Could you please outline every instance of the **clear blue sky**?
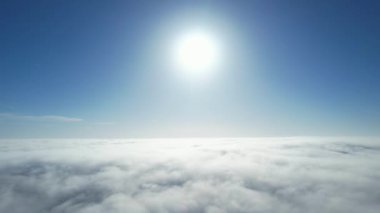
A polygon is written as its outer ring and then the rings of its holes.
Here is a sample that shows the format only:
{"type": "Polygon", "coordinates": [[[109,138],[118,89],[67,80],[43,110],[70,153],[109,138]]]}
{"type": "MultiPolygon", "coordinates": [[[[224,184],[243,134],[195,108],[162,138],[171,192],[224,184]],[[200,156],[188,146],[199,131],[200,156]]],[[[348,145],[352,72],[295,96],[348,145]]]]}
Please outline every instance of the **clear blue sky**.
{"type": "Polygon", "coordinates": [[[380,1],[302,1],[153,1],[33,0],[3,0],[0,4],[0,137],[201,137],[206,136],[224,137],[319,135],[379,135],[380,125],[380,1]],[[217,33],[229,48],[225,59],[228,65],[207,85],[201,85],[179,78],[165,69],[165,58],[168,45],[177,32],[195,24],[217,33]]]}

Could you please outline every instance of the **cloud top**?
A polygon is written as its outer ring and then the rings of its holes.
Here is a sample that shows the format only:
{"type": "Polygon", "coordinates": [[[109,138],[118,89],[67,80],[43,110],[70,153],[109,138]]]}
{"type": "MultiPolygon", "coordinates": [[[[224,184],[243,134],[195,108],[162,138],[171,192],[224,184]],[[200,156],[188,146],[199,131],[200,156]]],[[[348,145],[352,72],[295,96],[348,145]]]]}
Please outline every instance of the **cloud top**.
{"type": "Polygon", "coordinates": [[[380,175],[380,143],[375,139],[271,138],[265,139],[245,139],[123,140],[0,140],[0,212],[57,213],[70,212],[87,213],[116,212],[253,212],[293,212],[332,212],[361,212],[376,213],[380,207],[379,179],[380,175]]]}

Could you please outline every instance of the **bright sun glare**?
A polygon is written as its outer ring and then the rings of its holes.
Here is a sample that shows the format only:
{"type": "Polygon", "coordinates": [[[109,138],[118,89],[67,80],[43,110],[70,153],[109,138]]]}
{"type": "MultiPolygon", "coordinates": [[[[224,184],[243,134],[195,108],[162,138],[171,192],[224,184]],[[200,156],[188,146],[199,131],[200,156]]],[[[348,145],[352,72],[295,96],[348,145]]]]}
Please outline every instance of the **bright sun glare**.
{"type": "Polygon", "coordinates": [[[220,57],[221,53],[219,44],[216,38],[215,38],[210,34],[200,31],[193,31],[195,32],[190,32],[183,35],[178,39],[174,45],[173,57],[175,65],[177,70],[184,74],[188,75],[192,77],[203,77],[215,71],[220,63],[220,57]]]}

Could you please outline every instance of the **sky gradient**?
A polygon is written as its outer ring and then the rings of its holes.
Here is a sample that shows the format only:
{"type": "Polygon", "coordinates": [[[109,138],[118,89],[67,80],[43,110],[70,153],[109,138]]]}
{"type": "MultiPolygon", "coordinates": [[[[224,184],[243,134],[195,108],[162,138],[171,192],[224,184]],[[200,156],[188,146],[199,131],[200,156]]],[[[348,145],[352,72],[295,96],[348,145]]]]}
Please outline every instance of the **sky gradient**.
{"type": "Polygon", "coordinates": [[[268,136],[331,135],[347,135],[370,136],[379,135],[380,121],[380,14],[380,3],[376,1],[161,1],[61,1],[57,0],[11,1],[6,0],[0,2],[0,137],[237,137],[268,136]],[[168,51],[172,42],[180,32],[195,26],[200,27],[213,33],[222,41],[225,48],[224,66],[209,82],[194,82],[182,78],[168,70],[168,51]]]}

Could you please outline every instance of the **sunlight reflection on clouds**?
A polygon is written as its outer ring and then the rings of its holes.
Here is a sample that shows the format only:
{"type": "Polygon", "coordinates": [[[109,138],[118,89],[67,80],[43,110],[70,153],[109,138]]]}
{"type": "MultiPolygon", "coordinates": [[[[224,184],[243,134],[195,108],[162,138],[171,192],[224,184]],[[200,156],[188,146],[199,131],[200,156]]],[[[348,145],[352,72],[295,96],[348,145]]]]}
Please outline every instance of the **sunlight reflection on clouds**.
{"type": "Polygon", "coordinates": [[[126,140],[0,140],[0,212],[27,212],[31,213],[58,212],[228,212],[378,212],[380,196],[378,179],[380,178],[380,146],[377,139],[301,138],[259,138],[255,139],[186,139],[126,140]]]}

